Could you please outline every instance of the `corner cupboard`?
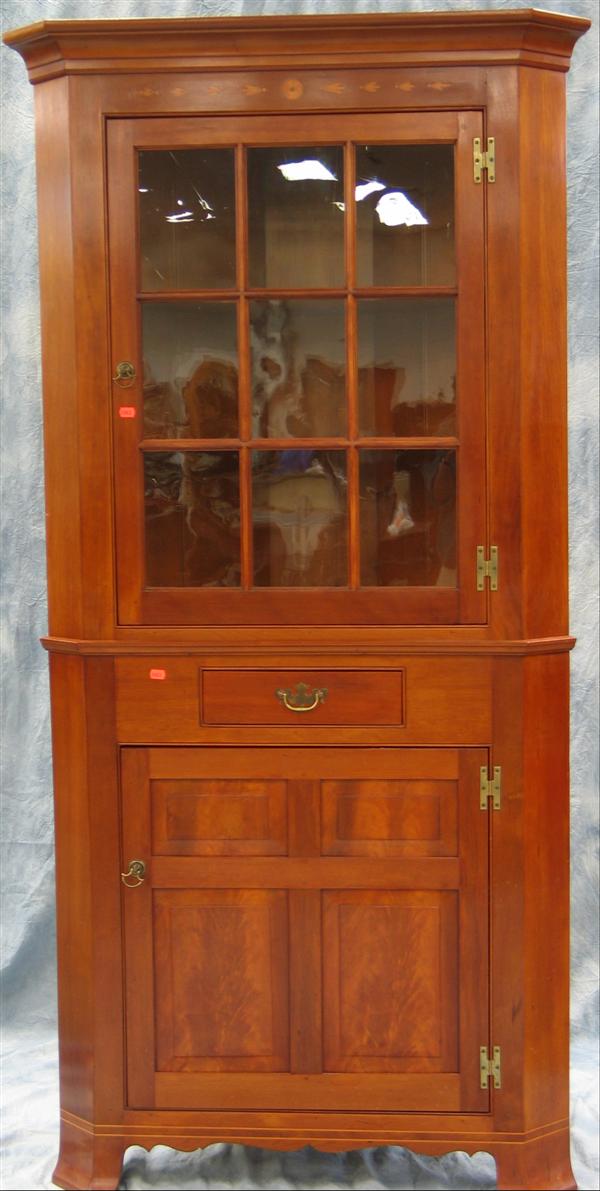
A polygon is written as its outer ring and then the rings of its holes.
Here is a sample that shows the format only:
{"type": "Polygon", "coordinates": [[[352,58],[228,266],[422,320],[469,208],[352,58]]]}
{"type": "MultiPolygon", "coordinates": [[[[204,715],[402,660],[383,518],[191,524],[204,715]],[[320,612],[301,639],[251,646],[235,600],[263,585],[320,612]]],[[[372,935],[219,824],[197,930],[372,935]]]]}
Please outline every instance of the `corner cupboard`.
{"type": "Polygon", "coordinates": [[[62,1138],[55,1182],[63,1188],[115,1188],[128,1144],[193,1149],[217,1141],[330,1151],[394,1143],[429,1153],[491,1151],[501,1188],[573,1188],[568,1139],[568,637],[567,611],[564,83],[573,46],[588,21],[524,9],[465,13],[40,23],[8,34],[36,86],[49,585],[59,936],[62,1138]]]}

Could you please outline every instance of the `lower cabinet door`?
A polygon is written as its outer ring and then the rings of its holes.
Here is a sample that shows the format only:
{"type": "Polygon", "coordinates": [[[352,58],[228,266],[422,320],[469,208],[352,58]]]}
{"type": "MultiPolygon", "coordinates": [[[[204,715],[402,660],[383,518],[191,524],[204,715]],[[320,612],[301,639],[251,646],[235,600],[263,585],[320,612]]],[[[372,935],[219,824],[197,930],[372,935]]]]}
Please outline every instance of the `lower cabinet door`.
{"type": "Polygon", "coordinates": [[[488,812],[479,808],[479,775],[488,753],[481,749],[336,748],[126,748],[122,749],[123,859],[144,861],[143,882],[123,890],[125,944],[128,1105],[140,1108],[398,1110],[447,1112],[486,1111],[489,1093],[479,1087],[479,1049],[489,1044],[488,885],[488,812]]]}

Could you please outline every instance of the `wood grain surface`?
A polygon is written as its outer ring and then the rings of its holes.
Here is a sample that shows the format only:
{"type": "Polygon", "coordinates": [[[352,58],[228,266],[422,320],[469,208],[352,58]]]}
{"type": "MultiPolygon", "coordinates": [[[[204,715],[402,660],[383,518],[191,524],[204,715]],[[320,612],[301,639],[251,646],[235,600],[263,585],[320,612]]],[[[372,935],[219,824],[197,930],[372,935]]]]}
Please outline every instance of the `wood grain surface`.
{"type": "MultiPolygon", "coordinates": [[[[566,436],[564,74],[586,20],[524,9],[512,11],[40,23],[4,36],[23,56],[36,88],[49,601],[56,826],[62,1146],[54,1180],[61,1187],[116,1188],[126,1146],[168,1144],[187,1150],[222,1140],[285,1149],[342,1150],[397,1143],[431,1154],[488,1149],[496,1157],[499,1188],[573,1188],[568,1135],[568,650],[566,550],[566,436]],[[453,147],[456,275],[424,285],[364,286],[357,259],[355,144],[453,147]],[[137,152],[232,147],[235,185],[235,286],[144,291],[138,273],[137,152]],[[252,287],[246,166],[250,149],[340,145],[344,164],[343,273],[319,286],[252,287]],[[449,433],[365,436],[359,422],[359,304],[367,300],[456,305],[457,419],[449,433]],[[142,427],[141,307],[235,301],[240,402],[237,437],[162,438],[142,427]],[[212,450],[239,454],[239,587],[149,586],[145,566],[142,469],[144,452],[184,457],[212,450]],[[446,453],[456,461],[458,543],[453,581],[363,587],[360,460],[365,450],[446,453]],[[347,420],[343,432],[268,439],[252,422],[251,302],[344,303],[347,420]],[[345,452],[348,518],[335,546],[348,561],[342,586],[256,587],[252,451],[345,452]],[[328,688],[327,700],[305,716],[285,711],[274,692],[300,683],[328,688]],[[475,589],[476,546],[499,548],[499,590],[475,589]],[[496,182],[472,180],[475,137],[496,137],[496,182]],[[480,772],[502,766],[502,809],[480,808],[480,772]],[[480,1088],[480,1047],[502,1049],[502,1087],[480,1088]],[[138,377],[126,394],[112,378],[122,360],[134,361],[138,377]],[[126,889],[119,878],[134,858],[147,865],[143,883],[126,889]]],[[[302,261],[303,252],[280,239],[281,261],[302,261]]],[[[161,525],[165,568],[179,548],[161,525]]]]}

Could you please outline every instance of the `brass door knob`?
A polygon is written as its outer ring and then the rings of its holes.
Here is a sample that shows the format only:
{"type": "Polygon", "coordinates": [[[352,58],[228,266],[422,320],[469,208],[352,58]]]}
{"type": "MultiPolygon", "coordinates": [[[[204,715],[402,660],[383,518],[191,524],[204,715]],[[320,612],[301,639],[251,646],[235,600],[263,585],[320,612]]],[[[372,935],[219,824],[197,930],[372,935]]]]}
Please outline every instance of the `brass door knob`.
{"type": "Polygon", "coordinates": [[[146,870],[146,866],[144,862],[137,859],[130,861],[127,871],[121,874],[122,883],[128,888],[134,888],[142,884],[145,878],[146,870]]]}
{"type": "Polygon", "coordinates": [[[134,364],[129,361],[122,361],[117,364],[115,374],[112,379],[122,387],[127,388],[132,386],[136,377],[136,369],[134,364]]]}

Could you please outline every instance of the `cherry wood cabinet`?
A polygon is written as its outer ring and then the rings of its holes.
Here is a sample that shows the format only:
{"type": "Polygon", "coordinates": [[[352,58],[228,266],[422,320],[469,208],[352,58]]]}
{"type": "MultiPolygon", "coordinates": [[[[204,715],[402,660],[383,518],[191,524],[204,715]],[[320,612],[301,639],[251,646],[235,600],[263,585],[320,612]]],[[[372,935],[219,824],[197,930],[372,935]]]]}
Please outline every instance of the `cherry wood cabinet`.
{"type": "Polygon", "coordinates": [[[573,1188],[568,1139],[568,653],[567,621],[564,78],[586,20],[523,9],[468,13],[42,23],[8,34],[36,85],[50,625],[58,905],[62,1134],[55,1180],[61,1187],[115,1188],[128,1144],[194,1148],[221,1140],[268,1147],[337,1150],[394,1143],[430,1153],[491,1151],[502,1188],[573,1188]]]}

